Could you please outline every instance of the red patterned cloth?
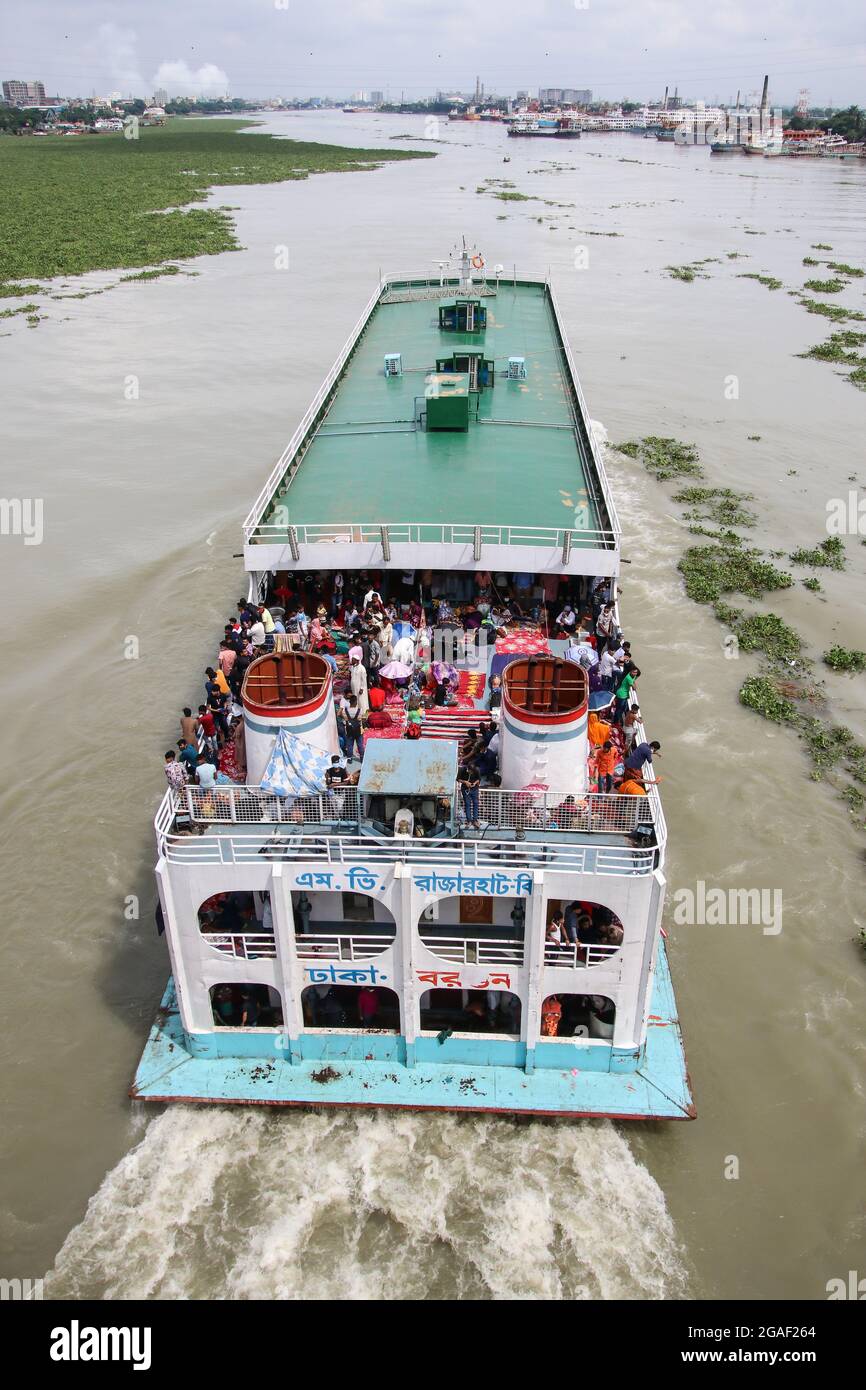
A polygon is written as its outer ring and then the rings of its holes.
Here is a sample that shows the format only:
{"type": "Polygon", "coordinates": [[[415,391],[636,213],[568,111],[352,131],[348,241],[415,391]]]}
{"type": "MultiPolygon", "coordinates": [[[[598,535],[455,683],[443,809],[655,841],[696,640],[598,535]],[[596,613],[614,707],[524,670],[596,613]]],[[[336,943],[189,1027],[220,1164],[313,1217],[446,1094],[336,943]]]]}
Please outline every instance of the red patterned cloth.
{"type": "Polygon", "coordinates": [[[513,654],[528,655],[549,653],[550,649],[547,639],[540,632],[516,631],[503,638],[497,638],[495,645],[496,654],[513,654]]]}

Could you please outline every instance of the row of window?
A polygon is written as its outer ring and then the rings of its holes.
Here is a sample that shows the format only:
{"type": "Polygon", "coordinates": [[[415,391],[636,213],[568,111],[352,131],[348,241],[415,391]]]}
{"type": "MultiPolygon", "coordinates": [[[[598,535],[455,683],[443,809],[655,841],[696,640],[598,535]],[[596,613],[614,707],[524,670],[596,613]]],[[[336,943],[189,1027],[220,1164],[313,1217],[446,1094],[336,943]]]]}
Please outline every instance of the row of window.
{"type": "MultiPolygon", "coordinates": [[[[518,996],[506,990],[431,989],[420,998],[420,1027],[423,1032],[470,1032],[503,1034],[518,1037],[521,1029],[521,1002],[518,996]]],[[[301,999],[305,1030],[319,1029],[400,1032],[400,1005],[397,993],[381,986],[310,985],[302,991],[301,999]]],[[[242,1028],[282,1028],[283,1010],[279,992],[267,985],[251,983],[222,983],[211,987],[210,997],[215,1027],[242,1028]]],[[[541,1012],[543,1037],[612,1037],[616,1008],[609,998],[595,995],[561,994],[545,998],[541,1012]]]]}

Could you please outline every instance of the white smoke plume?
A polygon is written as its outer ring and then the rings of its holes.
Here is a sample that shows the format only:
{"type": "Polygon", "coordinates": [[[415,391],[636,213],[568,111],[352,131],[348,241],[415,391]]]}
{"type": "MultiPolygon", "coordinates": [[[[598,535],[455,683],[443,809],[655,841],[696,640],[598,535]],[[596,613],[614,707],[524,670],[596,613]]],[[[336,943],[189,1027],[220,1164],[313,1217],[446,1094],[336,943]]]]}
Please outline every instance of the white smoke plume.
{"type": "Polygon", "coordinates": [[[222,96],[228,92],[229,82],[227,74],[215,64],[207,63],[196,69],[191,69],[185,61],[180,60],[162,61],[152,81],[153,90],[165,89],[171,97],[198,96],[222,96]]]}

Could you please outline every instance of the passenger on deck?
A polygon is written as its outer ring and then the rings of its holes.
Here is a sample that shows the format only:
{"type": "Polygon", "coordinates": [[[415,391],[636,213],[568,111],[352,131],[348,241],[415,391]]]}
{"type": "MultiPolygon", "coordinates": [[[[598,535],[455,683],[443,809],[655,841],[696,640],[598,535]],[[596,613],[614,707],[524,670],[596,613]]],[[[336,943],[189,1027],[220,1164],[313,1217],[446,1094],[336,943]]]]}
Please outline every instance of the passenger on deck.
{"type": "Polygon", "coordinates": [[[645,770],[647,766],[652,767],[654,754],[660,754],[660,744],[657,740],[650,743],[642,742],[635,746],[626,758],[624,766],[626,771],[638,772],[645,776],[645,770]]]}
{"type": "Polygon", "coordinates": [[[338,713],[338,733],[343,753],[347,760],[352,760],[353,750],[357,749],[358,761],[363,761],[363,735],[364,713],[357,698],[353,693],[341,698],[338,713]]]}
{"type": "Polygon", "coordinates": [[[461,763],[456,780],[460,790],[467,824],[476,830],[480,830],[479,817],[479,795],[480,779],[477,769],[466,763],[461,763]]]}
{"type": "Polygon", "coordinates": [[[357,999],[359,1020],[362,1027],[372,1027],[379,1011],[380,1003],[378,991],[373,986],[364,986],[359,991],[357,999]]]}
{"type": "Polygon", "coordinates": [[[635,705],[628,710],[623,720],[622,729],[626,752],[630,752],[638,733],[638,725],[640,721],[640,711],[639,707],[635,705]]]}
{"type": "Polygon", "coordinates": [[[613,719],[615,723],[621,724],[628,706],[630,693],[635,683],[642,673],[632,662],[628,662],[625,667],[623,677],[615,692],[615,705],[613,719]]]}
{"type": "Polygon", "coordinates": [[[362,715],[366,715],[369,709],[368,690],[368,680],[367,673],[358,656],[357,655],[350,658],[350,688],[353,694],[357,699],[362,715]]]}
{"type": "Polygon", "coordinates": [[[168,750],[165,754],[165,762],[164,771],[168,786],[178,792],[187,785],[187,777],[184,765],[178,761],[174,750],[168,750]]]}
{"type": "Polygon", "coordinates": [[[570,602],[566,602],[564,607],[556,619],[556,627],[567,637],[572,636],[575,632],[577,625],[577,616],[570,602]]]}
{"type": "Polygon", "coordinates": [[[201,754],[198,759],[196,773],[198,785],[203,788],[209,790],[214,788],[216,783],[216,767],[201,754]]]}
{"type": "Polygon", "coordinates": [[[191,708],[185,706],[180,722],[182,734],[185,742],[193,744],[197,746],[197,720],[192,714],[191,708]]]}
{"type": "Polygon", "coordinates": [[[493,676],[490,682],[487,699],[487,706],[490,711],[500,710],[502,699],[502,680],[499,674],[493,676]]]}
{"type": "Polygon", "coordinates": [[[620,755],[618,750],[611,740],[607,740],[598,751],[596,758],[596,764],[598,776],[598,792],[603,793],[610,793],[613,789],[613,773],[620,755]]]}
{"type": "Polygon", "coordinates": [[[610,738],[611,725],[605,722],[594,712],[590,712],[588,716],[588,738],[591,745],[595,747],[601,747],[610,738]]]}
{"type": "Polygon", "coordinates": [[[188,743],[182,738],[177,742],[179,760],[185,771],[190,775],[194,773],[198,757],[198,747],[192,743],[188,743]]]}

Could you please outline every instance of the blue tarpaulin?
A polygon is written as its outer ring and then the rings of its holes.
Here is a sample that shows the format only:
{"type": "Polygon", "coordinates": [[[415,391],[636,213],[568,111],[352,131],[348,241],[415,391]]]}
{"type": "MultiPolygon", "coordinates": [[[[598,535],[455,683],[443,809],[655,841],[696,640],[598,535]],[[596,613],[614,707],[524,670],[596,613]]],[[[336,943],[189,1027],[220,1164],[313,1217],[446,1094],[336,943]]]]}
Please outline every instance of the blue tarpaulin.
{"type": "Polygon", "coordinates": [[[282,729],[276,738],[273,750],[261,783],[261,790],[283,797],[296,796],[315,793],[326,790],[325,773],[331,762],[331,754],[282,729]]]}

